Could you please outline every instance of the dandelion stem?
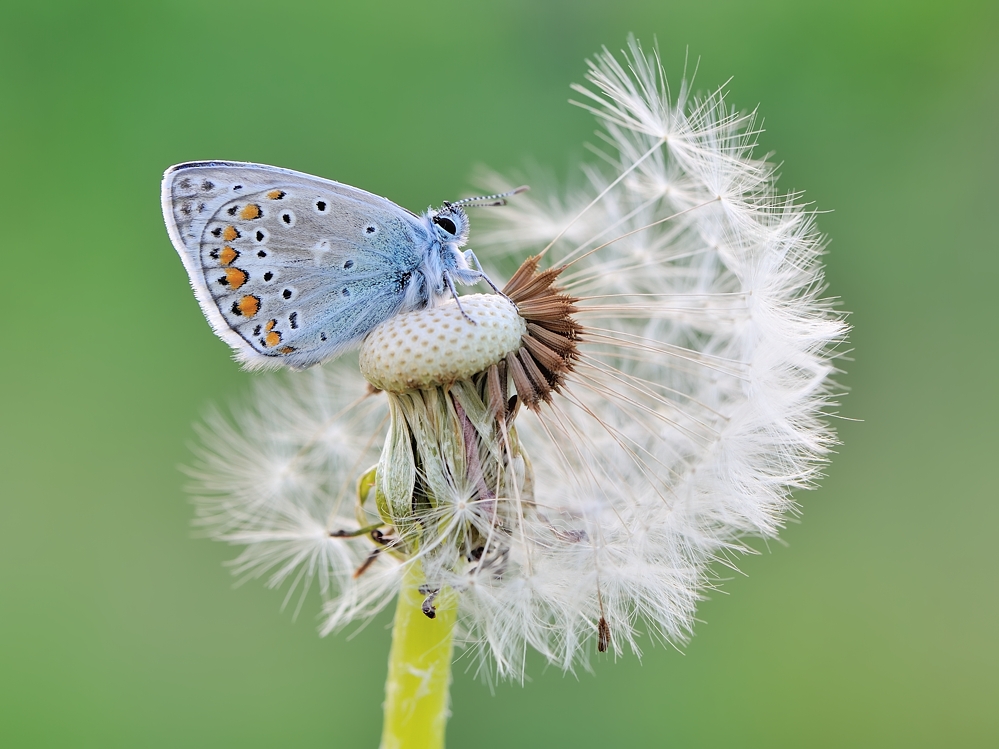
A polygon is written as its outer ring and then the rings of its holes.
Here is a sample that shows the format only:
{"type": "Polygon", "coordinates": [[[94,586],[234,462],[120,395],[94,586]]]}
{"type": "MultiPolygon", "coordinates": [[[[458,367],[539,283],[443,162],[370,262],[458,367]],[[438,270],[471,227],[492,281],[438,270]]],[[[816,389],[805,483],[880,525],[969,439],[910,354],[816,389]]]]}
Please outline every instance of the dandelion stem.
{"type": "Polygon", "coordinates": [[[408,566],[400,591],[394,623],[386,689],[383,732],[380,749],[443,749],[448,710],[453,634],[456,620],[457,600],[453,593],[446,589],[433,600],[436,617],[430,619],[422,608],[429,595],[420,589],[424,581],[422,567],[415,563],[408,566]]]}

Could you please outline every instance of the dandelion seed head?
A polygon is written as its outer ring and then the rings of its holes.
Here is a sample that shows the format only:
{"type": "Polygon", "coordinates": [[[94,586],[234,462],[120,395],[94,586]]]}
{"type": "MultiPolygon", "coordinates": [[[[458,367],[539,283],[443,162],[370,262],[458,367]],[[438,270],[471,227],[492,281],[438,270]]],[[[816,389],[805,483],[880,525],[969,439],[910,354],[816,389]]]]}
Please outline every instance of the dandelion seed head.
{"type": "MultiPolygon", "coordinates": [[[[382,393],[372,391],[348,360],[260,384],[252,408],[207,416],[192,476],[199,523],[211,537],[246,547],[232,565],[240,577],[259,577],[301,595],[315,578],[325,599],[323,634],[373,614],[392,600],[407,565],[421,564],[430,589],[449,587],[458,593],[460,639],[480,655],[483,671],[522,679],[526,654],[533,649],[564,670],[585,666],[596,651],[641,653],[641,632],[678,644],[688,638],[699,599],[718,584],[712,565],[732,566],[751,536],[774,537],[797,507],[791,492],[814,487],[836,438],[823,416],[835,403],[836,355],[846,336],[846,323],[826,294],[820,258],[826,246],[810,209],[796,195],[777,192],[774,165],[756,157],[757,116],[730,108],[725,89],[701,97],[685,83],[670,88],[658,59],[632,39],[622,57],[604,51],[592,60],[577,100],[602,122],[601,138],[576,187],[561,193],[539,185],[475,226],[476,250],[484,261],[531,255],[506,287],[519,328],[481,363],[425,379],[365,374],[382,393]]],[[[498,193],[518,183],[494,174],[483,182],[498,193]]],[[[361,355],[385,358],[387,343],[361,355]]]]}

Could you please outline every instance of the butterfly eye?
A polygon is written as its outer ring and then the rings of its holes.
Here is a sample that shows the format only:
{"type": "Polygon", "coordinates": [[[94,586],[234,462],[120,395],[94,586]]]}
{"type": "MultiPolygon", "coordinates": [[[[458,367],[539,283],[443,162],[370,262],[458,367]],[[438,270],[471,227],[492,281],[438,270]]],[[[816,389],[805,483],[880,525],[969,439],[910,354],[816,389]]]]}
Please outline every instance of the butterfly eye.
{"type": "Polygon", "coordinates": [[[434,216],[433,222],[444,229],[448,234],[457,235],[457,228],[454,222],[448,218],[439,216],[434,216]]]}

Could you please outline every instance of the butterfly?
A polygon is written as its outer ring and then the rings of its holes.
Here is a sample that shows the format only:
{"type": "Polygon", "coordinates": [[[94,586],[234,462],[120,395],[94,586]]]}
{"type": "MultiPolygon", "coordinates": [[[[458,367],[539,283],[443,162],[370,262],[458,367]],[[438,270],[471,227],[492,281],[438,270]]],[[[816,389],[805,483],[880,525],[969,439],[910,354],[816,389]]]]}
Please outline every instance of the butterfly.
{"type": "Polygon", "coordinates": [[[165,171],[162,184],[162,209],[169,236],[183,262],[199,304],[215,333],[234,349],[236,359],[250,370],[285,366],[300,370],[331,359],[357,345],[376,325],[401,312],[437,305],[450,296],[458,300],[455,284],[470,285],[484,281],[501,294],[482,269],[471,250],[461,251],[469,232],[464,205],[503,205],[506,197],[527,189],[451,202],[417,215],[382,197],[345,184],[278,167],[242,162],[204,161],[178,164],[165,171]]]}

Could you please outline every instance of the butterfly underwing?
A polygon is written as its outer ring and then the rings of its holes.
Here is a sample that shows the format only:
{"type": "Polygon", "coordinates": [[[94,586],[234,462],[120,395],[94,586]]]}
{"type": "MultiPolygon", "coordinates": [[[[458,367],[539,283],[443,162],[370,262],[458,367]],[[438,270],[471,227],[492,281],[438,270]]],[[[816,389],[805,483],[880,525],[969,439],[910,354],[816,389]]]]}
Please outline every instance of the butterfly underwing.
{"type": "Polygon", "coordinates": [[[199,304],[215,332],[235,350],[235,358],[251,370],[285,365],[298,370],[326,361],[357,345],[370,330],[394,314],[439,303],[455,293],[454,283],[468,285],[484,280],[496,288],[482,272],[471,251],[460,251],[468,236],[468,221],[460,200],[418,215],[380,196],[341,183],[282,168],[252,163],[206,161],[177,164],[166,171],[162,184],[162,208],[169,235],[184,264],[199,304]]]}

